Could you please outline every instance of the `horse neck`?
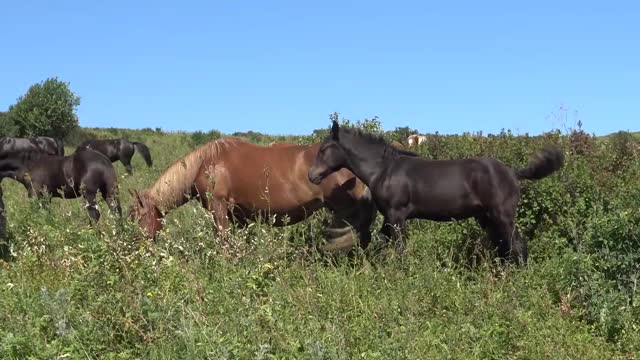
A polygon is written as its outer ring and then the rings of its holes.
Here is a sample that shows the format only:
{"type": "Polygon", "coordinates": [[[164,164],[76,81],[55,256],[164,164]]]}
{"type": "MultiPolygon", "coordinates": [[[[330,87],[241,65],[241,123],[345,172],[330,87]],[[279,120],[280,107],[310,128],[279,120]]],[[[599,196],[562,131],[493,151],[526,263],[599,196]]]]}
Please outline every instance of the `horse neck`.
{"type": "Polygon", "coordinates": [[[387,157],[385,155],[386,148],[384,144],[368,143],[364,140],[353,137],[351,141],[346,144],[341,142],[347,156],[347,168],[365,184],[370,187],[385,170],[387,157]]]}

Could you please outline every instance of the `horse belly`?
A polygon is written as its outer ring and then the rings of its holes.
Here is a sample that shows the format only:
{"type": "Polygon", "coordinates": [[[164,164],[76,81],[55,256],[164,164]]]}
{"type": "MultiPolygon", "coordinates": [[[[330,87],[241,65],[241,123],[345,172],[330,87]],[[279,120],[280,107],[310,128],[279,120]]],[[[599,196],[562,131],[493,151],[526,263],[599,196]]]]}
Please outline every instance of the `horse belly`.
{"type": "Polygon", "coordinates": [[[275,220],[273,225],[278,226],[292,225],[304,220],[312,214],[322,206],[321,201],[315,200],[306,204],[288,204],[287,206],[279,207],[272,207],[268,206],[264,203],[260,204],[263,206],[255,206],[259,204],[235,204],[233,215],[238,219],[243,221],[250,220],[255,221],[261,218],[264,220],[274,218],[275,220]]]}
{"type": "Polygon", "coordinates": [[[436,221],[448,221],[465,219],[474,216],[480,205],[464,184],[438,184],[428,188],[427,191],[423,190],[415,196],[411,197],[418,200],[413,204],[416,217],[428,219],[436,221]]]}

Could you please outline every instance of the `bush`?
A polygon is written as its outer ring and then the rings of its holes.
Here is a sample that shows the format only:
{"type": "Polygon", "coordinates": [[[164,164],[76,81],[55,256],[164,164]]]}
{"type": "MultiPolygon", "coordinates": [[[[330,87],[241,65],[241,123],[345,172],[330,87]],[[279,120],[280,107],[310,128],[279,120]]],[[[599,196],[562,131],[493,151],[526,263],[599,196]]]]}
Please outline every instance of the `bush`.
{"type": "Polygon", "coordinates": [[[204,144],[210,141],[220,138],[222,135],[218,130],[211,130],[207,132],[197,131],[191,134],[190,138],[193,145],[194,146],[199,146],[204,144]]]}
{"type": "Polygon", "coordinates": [[[16,135],[25,137],[32,136],[47,136],[63,138],[72,130],[78,127],[78,119],[75,108],[80,104],[80,98],[69,89],[69,84],[61,81],[56,78],[50,78],[42,82],[32,85],[28,90],[26,94],[18,98],[16,104],[10,106],[8,114],[10,120],[16,127],[16,135]]]}

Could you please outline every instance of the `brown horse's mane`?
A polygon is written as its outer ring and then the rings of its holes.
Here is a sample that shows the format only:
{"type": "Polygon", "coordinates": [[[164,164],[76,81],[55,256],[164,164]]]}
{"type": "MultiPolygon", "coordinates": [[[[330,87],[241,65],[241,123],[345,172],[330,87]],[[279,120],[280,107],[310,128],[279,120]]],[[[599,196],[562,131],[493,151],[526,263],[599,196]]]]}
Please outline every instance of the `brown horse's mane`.
{"type": "MultiPolygon", "coordinates": [[[[415,157],[419,157],[418,154],[411,151],[397,148],[393,146],[385,140],[382,136],[369,133],[357,128],[341,127],[339,132],[345,132],[351,136],[362,139],[369,143],[384,147],[384,154],[391,158],[395,158],[401,155],[415,157]]],[[[331,136],[329,134],[328,139],[330,140],[331,136]]]]}
{"type": "Polygon", "coordinates": [[[252,144],[246,140],[235,137],[227,137],[225,138],[217,139],[204,144],[194,150],[182,158],[176,161],[161,174],[154,184],[144,191],[140,192],[140,196],[152,200],[155,205],[162,209],[164,208],[167,210],[175,207],[175,204],[180,203],[180,199],[186,194],[190,193],[193,182],[201,168],[204,159],[214,159],[229,149],[240,144],[252,144]]]}

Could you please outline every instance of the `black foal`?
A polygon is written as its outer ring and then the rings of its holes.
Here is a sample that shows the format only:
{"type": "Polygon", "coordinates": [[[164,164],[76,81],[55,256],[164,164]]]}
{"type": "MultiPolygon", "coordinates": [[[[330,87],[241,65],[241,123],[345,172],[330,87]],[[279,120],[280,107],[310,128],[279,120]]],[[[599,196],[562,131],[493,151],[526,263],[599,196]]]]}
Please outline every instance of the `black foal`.
{"type": "MultiPolygon", "coordinates": [[[[395,149],[380,138],[351,128],[341,128],[334,120],[330,135],[321,146],[314,164],[309,171],[309,180],[316,184],[330,174],[342,168],[349,169],[370,188],[377,207],[385,219],[380,232],[388,238],[395,240],[400,252],[404,250],[405,223],[407,219],[415,218],[439,221],[459,220],[474,217],[489,235],[501,259],[518,259],[526,263],[528,256],[527,243],[516,230],[515,217],[520,195],[519,179],[538,180],[550,175],[562,167],[564,162],[564,154],[558,148],[548,148],[538,153],[525,169],[513,169],[492,158],[476,158],[453,160],[428,160],[408,151],[395,149]]],[[[369,244],[361,244],[365,249],[369,244]]]]}

